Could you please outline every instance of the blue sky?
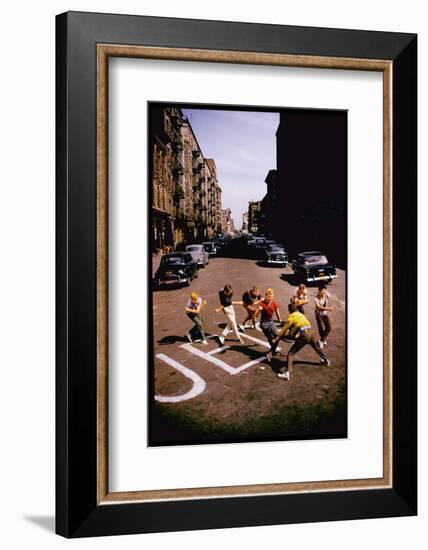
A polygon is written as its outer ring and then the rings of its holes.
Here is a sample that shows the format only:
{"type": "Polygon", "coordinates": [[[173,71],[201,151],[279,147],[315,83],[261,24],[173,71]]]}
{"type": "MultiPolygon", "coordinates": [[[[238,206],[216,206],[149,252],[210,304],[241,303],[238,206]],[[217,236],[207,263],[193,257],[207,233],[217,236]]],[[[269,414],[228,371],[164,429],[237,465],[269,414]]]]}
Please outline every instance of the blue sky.
{"type": "Polygon", "coordinates": [[[248,201],[253,200],[261,200],[266,192],[266,185],[264,181],[269,170],[276,168],[276,140],[275,135],[279,122],[279,113],[274,113],[193,109],[183,109],[183,113],[188,117],[205,158],[214,158],[217,168],[218,181],[222,191],[222,209],[231,208],[236,228],[242,228],[242,213],[248,209],[248,201]]]}

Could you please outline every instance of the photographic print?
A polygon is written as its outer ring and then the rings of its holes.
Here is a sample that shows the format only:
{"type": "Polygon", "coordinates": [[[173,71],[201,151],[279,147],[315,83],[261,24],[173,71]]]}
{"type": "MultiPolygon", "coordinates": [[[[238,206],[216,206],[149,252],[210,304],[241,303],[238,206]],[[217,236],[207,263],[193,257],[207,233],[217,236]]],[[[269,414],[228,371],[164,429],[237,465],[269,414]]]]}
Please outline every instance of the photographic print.
{"type": "Polygon", "coordinates": [[[159,103],[148,103],[149,183],[149,321],[151,344],[149,350],[149,446],[329,438],[347,437],[347,110],[335,110],[159,103]]]}

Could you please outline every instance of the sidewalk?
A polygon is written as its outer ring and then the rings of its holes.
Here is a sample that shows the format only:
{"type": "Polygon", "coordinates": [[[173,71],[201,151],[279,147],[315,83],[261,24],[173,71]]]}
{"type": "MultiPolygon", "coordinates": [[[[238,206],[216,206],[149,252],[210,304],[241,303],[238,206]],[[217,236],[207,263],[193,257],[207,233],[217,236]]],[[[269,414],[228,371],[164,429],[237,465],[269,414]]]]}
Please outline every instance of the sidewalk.
{"type": "Polygon", "coordinates": [[[160,264],[161,258],[162,258],[162,254],[156,254],[158,255],[153,254],[152,257],[152,275],[153,277],[160,264]]]}

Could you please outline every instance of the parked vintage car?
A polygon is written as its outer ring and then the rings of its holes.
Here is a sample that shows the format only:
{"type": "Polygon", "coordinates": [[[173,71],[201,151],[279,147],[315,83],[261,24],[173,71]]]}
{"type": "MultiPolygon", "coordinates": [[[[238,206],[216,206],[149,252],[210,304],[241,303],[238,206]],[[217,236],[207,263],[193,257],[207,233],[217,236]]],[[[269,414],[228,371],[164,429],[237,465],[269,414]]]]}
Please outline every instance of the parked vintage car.
{"type": "Polygon", "coordinates": [[[303,282],[324,281],[330,281],[333,279],[337,278],[336,267],[328,261],[327,257],[322,252],[316,251],[310,251],[308,252],[303,252],[298,254],[296,258],[291,262],[294,273],[297,278],[303,282]]]}
{"type": "Polygon", "coordinates": [[[281,245],[277,244],[269,244],[265,250],[265,256],[264,260],[267,265],[275,265],[283,267],[287,266],[288,256],[285,250],[281,245]]]}
{"type": "Polygon", "coordinates": [[[268,248],[269,246],[276,245],[281,247],[283,245],[281,245],[274,240],[270,239],[265,239],[263,246],[264,248],[268,248]]]}
{"type": "Polygon", "coordinates": [[[207,242],[203,242],[202,244],[205,250],[209,255],[209,256],[216,255],[217,253],[217,248],[215,243],[211,241],[205,241],[207,242]]]}
{"type": "Polygon", "coordinates": [[[265,240],[264,238],[258,237],[253,237],[247,240],[247,244],[249,247],[253,247],[255,248],[259,243],[263,243],[265,240]]]}
{"type": "MultiPolygon", "coordinates": [[[[258,238],[257,240],[256,238],[255,248],[259,249],[263,249],[266,247],[267,243],[267,239],[263,238],[258,238]]],[[[273,240],[272,242],[274,242],[273,240]]]]}
{"type": "Polygon", "coordinates": [[[227,243],[226,239],[223,239],[219,237],[215,237],[212,242],[213,242],[216,248],[217,254],[224,248],[227,243]]]}
{"type": "Polygon", "coordinates": [[[209,255],[205,248],[202,244],[192,244],[186,246],[186,252],[189,252],[196,263],[198,267],[205,267],[205,265],[209,263],[209,255]]]}
{"type": "Polygon", "coordinates": [[[165,285],[182,284],[189,285],[192,279],[197,276],[198,270],[196,262],[193,259],[190,253],[184,252],[173,253],[164,255],[161,259],[160,265],[155,274],[154,278],[155,284],[159,287],[165,285]]]}

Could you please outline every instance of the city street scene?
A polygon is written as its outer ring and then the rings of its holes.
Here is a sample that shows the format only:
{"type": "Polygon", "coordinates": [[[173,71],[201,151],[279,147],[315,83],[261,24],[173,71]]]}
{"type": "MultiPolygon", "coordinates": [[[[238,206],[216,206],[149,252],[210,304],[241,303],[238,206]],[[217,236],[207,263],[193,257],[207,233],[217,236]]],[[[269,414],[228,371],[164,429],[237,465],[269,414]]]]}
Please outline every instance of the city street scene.
{"type": "Polygon", "coordinates": [[[288,109],[255,109],[150,103],[149,107],[150,185],[150,239],[152,342],[149,366],[149,445],[191,444],[347,437],[346,291],[347,236],[347,111],[288,109]]]}

